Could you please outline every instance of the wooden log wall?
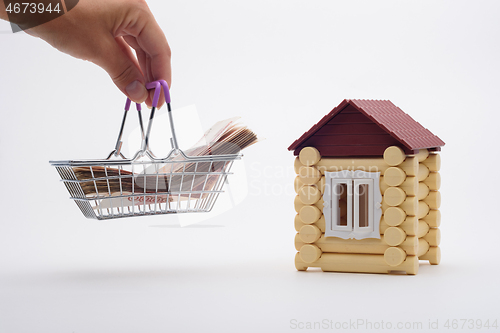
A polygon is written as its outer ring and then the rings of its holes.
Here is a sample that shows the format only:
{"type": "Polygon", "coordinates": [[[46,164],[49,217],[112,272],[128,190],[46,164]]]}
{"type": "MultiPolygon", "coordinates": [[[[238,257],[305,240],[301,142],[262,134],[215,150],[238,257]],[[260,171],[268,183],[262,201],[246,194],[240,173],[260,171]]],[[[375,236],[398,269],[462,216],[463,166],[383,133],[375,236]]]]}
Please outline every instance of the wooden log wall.
{"type": "Polygon", "coordinates": [[[439,210],[441,203],[441,198],[439,190],[441,185],[441,180],[439,172],[441,164],[440,154],[435,153],[431,153],[420,150],[424,153],[419,157],[419,170],[424,170],[419,172],[419,189],[418,193],[419,203],[419,219],[417,235],[419,238],[419,251],[418,258],[421,260],[428,260],[431,265],[436,265],[440,263],[441,253],[439,248],[441,235],[439,228],[441,217],[439,210]]]}
{"type": "Polygon", "coordinates": [[[433,266],[440,263],[440,234],[439,227],[441,218],[439,210],[441,200],[439,191],[441,180],[439,173],[440,165],[440,156],[423,149],[416,155],[405,155],[401,148],[393,146],[386,149],[383,158],[322,158],[317,150],[312,147],[303,148],[295,160],[294,167],[297,176],[294,183],[294,187],[297,194],[294,204],[297,213],[294,223],[297,234],[295,238],[295,246],[298,252],[295,261],[296,269],[305,270],[309,267],[319,267],[325,271],[368,272],[373,273],[389,273],[395,271],[403,271],[410,275],[417,274],[419,260],[428,260],[433,266]],[[383,197],[382,205],[383,213],[380,223],[381,239],[346,240],[334,237],[325,237],[325,219],[323,213],[323,196],[325,189],[325,171],[360,170],[371,172],[381,172],[380,187],[383,197]]]}

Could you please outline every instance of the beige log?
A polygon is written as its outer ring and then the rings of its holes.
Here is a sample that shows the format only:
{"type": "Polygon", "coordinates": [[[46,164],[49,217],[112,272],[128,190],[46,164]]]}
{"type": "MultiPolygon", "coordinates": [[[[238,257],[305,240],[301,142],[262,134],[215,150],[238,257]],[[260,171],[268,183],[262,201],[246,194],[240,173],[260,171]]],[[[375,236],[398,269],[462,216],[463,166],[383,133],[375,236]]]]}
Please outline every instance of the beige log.
{"type": "Polygon", "coordinates": [[[384,219],[386,223],[390,226],[397,226],[401,224],[405,220],[407,215],[406,214],[402,208],[398,207],[390,207],[386,209],[385,209],[383,215],[384,213],[384,219]]]}
{"type": "Polygon", "coordinates": [[[322,232],[323,234],[325,231],[325,218],[323,214],[318,221],[313,224],[316,225],[322,232]]]}
{"type": "Polygon", "coordinates": [[[301,209],[301,208],[305,206],[305,204],[301,202],[300,197],[297,195],[294,200],[294,208],[297,213],[299,213],[301,209]]]}
{"type": "Polygon", "coordinates": [[[429,263],[432,265],[437,265],[440,263],[441,259],[441,251],[439,247],[430,246],[428,252],[418,258],[421,260],[429,260],[429,263]]]}
{"type": "Polygon", "coordinates": [[[314,223],[319,220],[320,216],[321,217],[322,213],[319,209],[319,208],[313,205],[314,206],[305,206],[300,209],[299,214],[300,218],[304,224],[310,224],[314,223]]]}
{"type": "MultiPolygon", "coordinates": [[[[409,196],[416,196],[418,192],[418,181],[416,177],[414,176],[410,176],[405,178],[404,182],[400,185],[398,187],[405,191],[406,195],[409,196]]],[[[381,177],[380,187],[382,194],[387,188],[391,187],[384,182],[384,176],[381,177]]]]}
{"type": "Polygon", "coordinates": [[[398,266],[402,264],[406,258],[406,252],[404,252],[401,248],[397,247],[389,247],[384,253],[384,259],[386,263],[390,266],[398,266]]]}
{"type": "Polygon", "coordinates": [[[321,194],[319,190],[316,186],[305,185],[304,184],[299,191],[299,197],[302,203],[309,205],[315,204],[321,197],[321,194]]]}
{"type": "Polygon", "coordinates": [[[440,226],[441,222],[441,214],[439,210],[429,210],[428,214],[422,218],[431,228],[436,228],[440,226]]]}
{"type": "Polygon", "coordinates": [[[418,241],[418,251],[417,255],[419,258],[428,252],[429,248],[430,247],[428,242],[424,239],[420,238],[418,241]]]}
{"type": "Polygon", "coordinates": [[[416,197],[406,197],[405,201],[398,207],[400,207],[404,210],[407,215],[415,216],[417,214],[418,204],[418,199],[417,201],[416,197]]]}
{"type": "Polygon", "coordinates": [[[407,195],[409,196],[413,196],[417,195],[418,189],[418,181],[417,177],[413,176],[409,177],[406,177],[405,181],[399,187],[404,190],[407,195]]]}
{"type": "Polygon", "coordinates": [[[296,176],[294,180],[294,189],[297,194],[298,194],[299,191],[302,186],[304,186],[304,184],[301,180],[300,176],[296,176]]]}
{"type": "Polygon", "coordinates": [[[324,195],[325,189],[325,176],[322,176],[317,184],[318,187],[322,195],[324,195]]]}
{"type": "Polygon", "coordinates": [[[398,186],[402,184],[405,180],[406,178],[406,174],[401,168],[395,167],[389,167],[385,172],[383,178],[384,182],[389,186],[398,186]]]}
{"type": "Polygon", "coordinates": [[[320,179],[322,175],[321,174],[315,167],[311,166],[307,167],[304,167],[300,168],[299,172],[299,176],[303,184],[308,185],[312,185],[317,183],[320,179]]]}
{"type": "Polygon", "coordinates": [[[319,259],[322,253],[322,252],[319,248],[319,247],[313,244],[305,244],[300,248],[299,253],[300,259],[306,263],[312,263],[319,259]]]}
{"type": "Polygon", "coordinates": [[[315,166],[323,175],[325,171],[332,172],[336,172],[344,170],[360,170],[368,172],[381,172],[382,175],[389,166],[382,158],[322,158],[315,166]]]}
{"type": "Polygon", "coordinates": [[[417,215],[418,219],[423,219],[428,214],[430,209],[428,205],[423,201],[418,201],[418,210],[417,215]]]}
{"type": "MultiPolygon", "coordinates": [[[[325,171],[336,172],[344,170],[360,170],[368,172],[380,172],[382,176],[386,170],[390,167],[382,158],[365,158],[361,159],[345,158],[322,158],[315,166],[323,175],[325,171]]],[[[400,168],[405,172],[407,176],[416,176],[418,171],[418,160],[413,157],[408,157],[402,164],[398,166],[400,168]]]]}
{"type": "MultiPolygon", "coordinates": [[[[416,197],[411,196],[407,196],[404,202],[400,205],[399,206],[406,214],[407,215],[416,216],[416,215],[418,211],[418,206],[419,202],[416,198],[416,197]]],[[[387,204],[384,199],[382,202],[382,208],[384,212],[390,207],[392,207],[387,204]]]]}
{"type": "MultiPolygon", "coordinates": [[[[417,234],[417,226],[418,228],[417,218],[414,216],[408,216],[403,222],[397,225],[400,228],[404,231],[406,235],[412,236],[416,236],[417,234]]],[[[385,216],[381,219],[380,226],[380,234],[384,234],[387,229],[391,227],[392,226],[386,223],[385,216]]]]}
{"type": "Polygon", "coordinates": [[[330,186],[330,184],[326,184],[325,176],[322,176],[320,180],[316,185],[319,189],[321,194],[323,195],[326,189],[326,188],[330,186]]]}
{"type": "Polygon", "coordinates": [[[441,183],[441,177],[439,173],[437,172],[430,172],[428,176],[423,182],[428,186],[430,190],[436,191],[440,189],[441,183]]]}
{"type": "Polygon", "coordinates": [[[298,271],[306,271],[309,266],[310,265],[301,260],[299,251],[297,252],[295,256],[295,266],[298,271]]]}
{"type": "Polygon", "coordinates": [[[305,166],[300,162],[299,157],[296,157],[294,161],[294,170],[297,175],[298,175],[301,168],[305,166]]]}
{"type": "Polygon", "coordinates": [[[406,238],[406,234],[401,227],[390,227],[385,230],[384,235],[384,241],[390,246],[397,246],[401,244],[406,238]]]}
{"type": "MultiPolygon", "coordinates": [[[[320,219],[314,223],[311,225],[313,225],[319,228],[323,234],[325,231],[325,220],[323,214],[320,219]]],[[[302,226],[303,226],[308,224],[303,223],[298,214],[297,214],[294,221],[295,230],[298,232],[302,226]]]]}
{"type": "Polygon", "coordinates": [[[300,238],[300,234],[299,236],[298,232],[297,232],[294,239],[294,245],[296,250],[299,251],[302,246],[306,244],[300,238]]]}
{"type": "MultiPolygon", "coordinates": [[[[327,237],[323,234],[315,243],[323,252],[338,253],[358,253],[379,254],[383,254],[389,246],[384,239],[385,235],[382,235],[380,239],[370,238],[360,240],[352,239],[343,239],[336,237],[327,237]]],[[[414,236],[407,236],[405,240],[399,246],[409,255],[416,255],[418,248],[418,238],[414,236]]],[[[297,235],[295,242],[296,249],[300,249],[305,243],[300,241],[297,235]]]]}
{"type": "Polygon", "coordinates": [[[294,226],[296,231],[298,232],[302,226],[307,225],[305,224],[304,224],[302,220],[300,218],[299,214],[296,214],[295,218],[294,219],[294,226]]]}
{"type": "Polygon", "coordinates": [[[419,162],[423,162],[429,155],[429,151],[426,149],[419,149],[419,152],[415,155],[411,155],[414,156],[415,156],[419,162]]]}
{"type": "Polygon", "coordinates": [[[402,204],[406,198],[406,194],[401,188],[395,187],[389,187],[389,188],[385,190],[383,195],[383,199],[386,204],[390,206],[398,206],[402,204]]]}
{"type": "Polygon", "coordinates": [[[319,267],[326,272],[349,272],[372,273],[376,273],[387,274],[393,272],[405,272],[409,275],[414,275],[418,273],[419,264],[417,256],[407,256],[403,263],[398,266],[389,266],[386,262],[383,254],[347,254],[323,253],[319,259],[313,263],[307,263],[302,260],[299,254],[295,256],[295,267],[299,270],[305,270],[309,267],[319,267]]]}
{"type": "Polygon", "coordinates": [[[425,180],[428,176],[430,172],[428,168],[425,164],[420,163],[419,165],[417,177],[418,181],[421,182],[425,180]]]}
{"type": "Polygon", "coordinates": [[[415,157],[408,156],[403,163],[401,163],[398,167],[404,170],[407,176],[417,176],[418,172],[419,162],[418,164],[418,159],[415,157]]]}
{"type": "Polygon", "coordinates": [[[299,154],[299,159],[302,164],[306,166],[311,166],[317,164],[321,158],[321,156],[319,152],[316,148],[312,147],[306,147],[302,149],[301,150],[299,154]]]}
{"type": "Polygon", "coordinates": [[[421,182],[419,182],[418,185],[418,197],[417,195],[418,200],[422,200],[427,197],[427,196],[429,193],[429,188],[425,183],[421,182]]]}
{"type": "Polygon", "coordinates": [[[397,166],[401,164],[406,158],[406,154],[404,152],[400,147],[394,146],[389,146],[384,152],[383,157],[386,163],[391,166],[397,166]]]}
{"type": "Polygon", "coordinates": [[[428,195],[423,201],[428,205],[430,209],[434,209],[436,210],[440,208],[441,202],[441,196],[439,191],[430,191],[428,195]]]}
{"type": "Polygon", "coordinates": [[[298,233],[301,240],[305,243],[313,243],[315,242],[321,237],[322,233],[320,229],[314,225],[305,225],[300,228],[299,233],[298,233]]]}
{"type": "Polygon", "coordinates": [[[428,232],[423,238],[424,239],[428,242],[430,246],[439,246],[440,244],[441,238],[441,234],[440,229],[436,228],[430,228],[428,232]]]}
{"type": "Polygon", "coordinates": [[[296,214],[294,220],[294,227],[297,232],[299,231],[302,226],[306,225],[301,219],[299,215],[300,214],[296,214]]]}
{"type": "Polygon", "coordinates": [[[322,197],[320,197],[320,198],[314,205],[321,211],[323,211],[324,207],[324,201],[322,197]]]}
{"type": "Polygon", "coordinates": [[[386,189],[390,187],[390,186],[386,184],[384,180],[384,176],[381,176],[380,179],[379,185],[381,192],[382,195],[386,189]]]}
{"type": "Polygon", "coordinates": [[[428,232],[430,228],[428,224],[423,220],[418,220],[418,228],[417,237],[420,238],[424,237],[428,232]]]}
{"type": "Polygon", "coordinates": [[[422,162],[422,163],[426,165],[430,171],[437,172],[440,170],[441,164],[441,159],[439,154],[433,153],[429,155],[427,159],[422,162]]]}

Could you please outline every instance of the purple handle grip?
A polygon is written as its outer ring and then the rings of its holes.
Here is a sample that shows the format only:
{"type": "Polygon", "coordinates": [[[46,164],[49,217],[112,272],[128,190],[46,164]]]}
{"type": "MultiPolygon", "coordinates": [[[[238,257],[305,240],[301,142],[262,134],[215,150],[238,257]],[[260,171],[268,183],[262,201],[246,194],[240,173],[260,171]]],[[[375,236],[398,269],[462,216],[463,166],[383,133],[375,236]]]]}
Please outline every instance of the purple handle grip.
{"type": "MultiPolygon", "coordinates": [[[[163,87],[166,103],[170,103],[171,102],[168,84],[165,80],[157,80],[159,81],[154,81],[146,84],[146,89],[150,90],[151,89],[155,89],[153,100],[153,107],[157,107],[161,91],[161,87],[163,87]]],[[[132,101],[128,98],[127,98],[125,106],[125,111],[129,111],[132,101]]],[[[136,104],[137,111],[141,111],[141,104],[137,103],[136,104]]]]}
{"type": "Polygon", "coordinates": [[[159,81],[154,81],[146,84],[146,89],[155,89],[153,100],[153,104],[152,102],[153,107],[157,107],[160,95],[161,89],[162,86],[163,88],[166,103],[170,103],[171,102],[168,84],[165,80],[157,80],[159,81]]]}
{"type": "MultiPolygon", "coordinates": [[[[125,105],[125,111],[129,111],[131,105],[131,101],[128,97],[125,105]]],[[[136,103],[136,107],[137,111],[141,111],[142,110],[141,105],[142,104],[136,103]]]]}

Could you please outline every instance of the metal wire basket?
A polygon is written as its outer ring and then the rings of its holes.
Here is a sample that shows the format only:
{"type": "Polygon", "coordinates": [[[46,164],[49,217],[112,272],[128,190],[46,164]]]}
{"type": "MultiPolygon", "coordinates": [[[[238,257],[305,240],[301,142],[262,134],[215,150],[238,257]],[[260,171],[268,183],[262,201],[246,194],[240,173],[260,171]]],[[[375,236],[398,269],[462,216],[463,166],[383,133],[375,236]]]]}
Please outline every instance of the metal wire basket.
{"type": "Polygon", "coordinates": [[[144,134],[140,104],[136,104],[139,117],[139,123],[142,135],[142,144],[140,150],[130,159],[125,157],[121,151],[123,132],[131,101],[127,99],[124,115],[115,148],[106,159],[96,160],[83,160],[49,161],[58,172],[71,197],[86,217],[99,220],[125,217],[194,212],[207,212],[211,210],[222,190],[234,161],[241,158],[241,154],[196,156],[187,156],[178,146],[173,122],[168,85],[164,80],[147,83],[147,89],[155,89],[152,108],[146,133],[144,134]],[[149,136],[162,87],[164,92],[170,123],[172,149],[166,158],[156,158],[149,148],[149,136]]]}

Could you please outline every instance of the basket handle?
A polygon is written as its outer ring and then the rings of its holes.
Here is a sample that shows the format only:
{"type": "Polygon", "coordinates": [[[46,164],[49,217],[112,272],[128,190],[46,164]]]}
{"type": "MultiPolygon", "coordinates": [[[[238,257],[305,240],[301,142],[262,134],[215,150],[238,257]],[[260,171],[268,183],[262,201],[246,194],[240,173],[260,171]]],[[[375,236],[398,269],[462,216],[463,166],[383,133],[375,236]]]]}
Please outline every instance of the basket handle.
{"type": "MultiPolygon", "coordinates": [[[[125,110],[120,129],[115,148],[109,155],[107,159],[110,159],[113,155],[116,156],[120,156],[123,158],[125,158],[123,154],[121,152],[122,145],[123,143],[121,139],[122,139],[123,132],[127,116],[127,114],[130,108],[131,104],[131,101],[128,97],[125,106],[125,110]]],[[[136,108],[138,112],[139,120],[142,136],[144,139],[144,133],[141,112],[141,104],[137,103],[136,104],[136,108]]]]}
{"type": "MultiPolygon", "coordinates": [[[[131,101],[128,97],[125,105],[125,111],[129,111],[131,105],[131,101]]],[[[137,111],[141,111],[142,110],[141,105],[140,103],[136,103],[136,107],[137,111]]]]}
{"type": "MultiPolygon", "coordinates": [[[[138,112],[140,126],[142,137],[142,142],[141,149],[136,154],[133,159],[135,159],[146,154],[152,158],[155,157],[149,149],[149,139],[156,108],[157,108],[162,88],[165,96],[165,101],[167,106],[171,131],[172,135],[171,144],[175,152],[179,151],[177,140],[173,123],[173,120],[170,103],[171,102],[168,84],[165,80],[158,80],[146,84],[146,89],[150,90],[154,88],[154,93],[151,112],[146,133],[145,134],[144,129],[141,112],[141,104],[136,103],[136,108],[138,112]]],[[[128,97],[125,106],[125,110],[118,137],[114,150],[109,155],[107,159],[109,159],[113,156],[120,156],[125,159],[125,157],[121,152],[122,142],[121,140],[128,111],[129,111],[132,102],[128,97]]]]}
{"type": "Polygon", "coordinates": [[[146,152],[148,150],[149,142],[149,138],[154,117],[155,111],[157,107],[161,91],[163,87],[163,90],[167,107],[172,136],[171,141],[172,146],[175,151],[179,150],[173,122],[173,119],[170,105],[171,101],[168,84],[165,80],[157,80],[146,84],[146,89],[150,90],[154,88],[154,93],[152,107],[148,124],[148,128],[144,137],[141,149],[142,152],[146,152]]]}
{"type": "Polygon", "coordinates": [[[164,80],[160,80],[156,81],[150,82],[146,84],[146,89],[151,90],[151,89],[155,89],[152,106],[156,108],[157,107],[161,91],[161,87],[163,87],[163,89],[165,97],[165,101],[167,104],[171,103],[169,88],[167,82],[164,80]]]}

